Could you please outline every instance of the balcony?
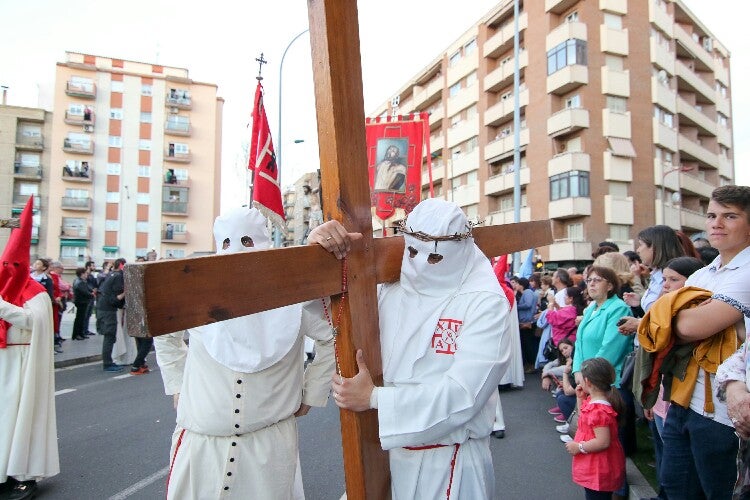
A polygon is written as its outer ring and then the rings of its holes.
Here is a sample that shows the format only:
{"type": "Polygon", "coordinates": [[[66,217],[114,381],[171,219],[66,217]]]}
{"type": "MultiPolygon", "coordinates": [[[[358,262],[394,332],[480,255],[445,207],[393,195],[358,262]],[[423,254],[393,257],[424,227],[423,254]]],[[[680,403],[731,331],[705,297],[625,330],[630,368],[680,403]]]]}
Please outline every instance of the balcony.
{"type": "Polygon", "coordinates": [[[164,243],[185,244],[189,243],[189,234],[187,231],[181,232],[176,232],[172,229],[168,228],[162,229],[162,242],[164,243]]]}
{"type": "Polygon", "coordinates": [[[732,160],[723,155],[719,155],[719,175],[727,179],[734,179],[734,168],[732,160]]]}
{"type": "Polygon", "coordinates": [[[706,229],[706,217],[704,213],[694,211],[682,208],[680,211],[680,222],[681,226],[689,230],[702,231],[706,229]]]}
{"type": "MultiPolygon", "coordinates": [[[[490,213],[488,218],[485,221],[485,226],[491,226],[511,224],[515,222],[515,209],[510,209],[490,213]]],[[[520,222],[527,222],[531,221],[531,213],[530,207],[526,206],[527,207],[521,207],[519,215],[520,222]]]]}
{"type": "Polygon", "coordinates": [[[657,118],[652,118],[653,142],[656,144],[673,152],[677,152],[677,132],[673,129],[660,122],[657,118]]]}
{"type": "MultiPolygon", "coordinates": [[[[436,166],[433,162],[432,174],[432,178],[433,182],[443,179],[445,176],[445,165],[436,166]]],[[[430,178],[429,174],[426,170],[422,172],[422,186],[428,186],[430,178]]]]}
{"type": "Polygon", "coordinates": [[[475,85],[468,88],[462,89],[455,95],[447,100],[447,116],[452,117],[457,113],[477,102],[478,98],[478,87],[475,85]]]}
{"type": "Polygon", "coordinates": [[[673,191],[679,191],[679,177],[672,174],[680,169],[680,167],[676,167],[670,163],[662,163],[659,159],[654,159],[654,182],[655,186],[662,186],[673,191]]]}
{"type": "Polygon", "coordinates": [[[676,114],[677,108],[676,102],[677,94],[664,83],[660,83],[656,77],[651,77],[651,102],[658,105],[673,114],[676,114]]]}
{"type": "Polygon", "coordinates": [[[679,24],[675,23],[673,30],[674,37],[676,41],[686,48],[697,61],[702,70],[713,70],[714,66],[714,61],[713,57],[700,43],[696,42],[684,27],[679,24]]]}
{"type": "Polygon", "coordinates": [[[585,260],[590,261],[592,250],[591,243],[583,241],[574,241],[566,239],[559,239],[549,246],[549,254],[548,261],[556,262],[565,261],[576,261],[585,260]]]}
{"type": "Polygon", "coordinates": [[[64,121],[66,124],[77,125],[94,125],[95,121],[95,115],[92,111],[84,114],[72,114],[68,111],[65,111],[64,121]]]}
{"type": "Polygon", "coordinates": [[[85,211],[91,211],[92,207],[92,198],[88,197],[73,197],[63,196],[61,204],[62,209],[70,210],[85,211]]]}
{"type": "Polygon", "coordinates": [[[546,38],[546,51],[548,52],[553,48],[570,39],[575,39],[587,41],[587,28],[585,23],[579,22],[564,22],[549,32],[546,38]]]}
{"type": "MultiPolygon", "coordinates": [[[[13,196],[12,201],[13,206],[17,208],[24,208],[30,196],[31,195],[25,195],[14,192],[13,196]]],[[[33,209],[39,210],[41,205],[41,198],[38,194],[34,194],[34,200],[33,209]]]]}
{"type": "Polygon", "coordinates": [[[602,52],[613,54],[626,56],[629,54],[628,33],[628,29],[614,29],[602,24],[600,26],[601,48],[602,52]]]}
{"type": "Polygon", "coordinates": [[[545,12],[556,14],[561,14],[566,11],[578,2],[580,0],[545,0],[545,12]]]}
{"type": "Polygon", "coordinates": [[[700,135],[709,135],[714,136],[717,132],[717,123],[680,96],[677,96],[677,112],[681,115],[680,120],[680,126],[690,126],[697,127],[700,135]]]}
{"type": "Polygon", "coordinates": [[[627,0],[599,0],[599,9],[603,11],[608,12],[624,15],[627,14],[627,0]]]}
{"type": "Polygon", "coordinates": [[[633,209],[633,197],[627,196],[629,197],[614,196],[609,194],[604,196],[604,201],[605,223],[609,224],[630,225],[634,224],[633,209]]]}
{"type": "Polygon", "coordinates": [[[650,56],[651,62],[655,64],[659,68],[665,70],[668,74],[673,75],[675,72],[675,54],[670,51],[670,46],[666,43],[660,43],[652,36],[649,41],[650,45],[650,56]]]}
{"type": "Polygon", "coordinates": [[[94,152],[94,141],[84,142],[73,142],[68,138],[64,139],[63,151],[74,154],[92,155],[94,152]]]}
{"type": "Polygon", "coordinates": [[[91,184],[93,182],[93,178],[94,174],[93,170],[86,167],[85,170],[71,170],[71,168],[66,165],[62,169],[62,179],[65,181],[71,182],[91,184]]]}
{"type": "Polygon", "coordinates": [[[179,163],[189,163],[192,161],[192,157],[191,153],[177,153],[168,151],[165,151],[164,161],[168,162],[179,163]]]}
{"type": "MultiPolygon", "coordinates": [[[[512,95],[504,100],[501,100],[486,110],[484,116],[484,122],[486,126],[495,126],[510,119],[514,111],[514,98],[512,95]]],[[[523,89],[519,95],[519,107],[522,109],[529,104],[529,93],[528,89],[523,89]]]]}
{"type": "MultiPolygon", "coordinates": [[[[514,135],[512,131],[511,133],[504,137],[496,139],[485,146],[484,156],[486,161],[496,161],[508,156],[514,152],[514,135]]],[[[520,143],[519,145],[522,151],[529,143],[529,129],[525,128],[520,131],[520,143]]]]}
{"type": "Polygon", "coordinates": [[[587,85],[589,81],[588,76],[588,70],[587,66],[575,64],[566,66],[547,76],[546,87],[547,93],[558,95],[566,94],[583,85],[587,85]]]}
{"type": "Polygon", "coordinates": [[[681,229],[681,210],[679,206],[670,205],[663,203],[659,203],[659,200],[655,200],[655,219],[656,223],[666,225],[675,229],[681,229]]]}
{"type": "Polygon", "coordinates": [[[718,142],[723,145],[729,148],[732,148],[732,131],[722,125],[717,125],[717,134],[718,142]]]}
{"type": "Polygon", "coordinates": [[[478,120],[476,118],[462,121],[457,125],[448,129],[447,132],[447,144],[448,148],[452,148],[457,145],[462,143],[469,139],[478,135],[479,131],[479,127],[478,120]]]}
{"type": "MultiPolygon", "coordinates": [[[[504,63],[499,65],[484,77],[484,90],[488,92],[496,92],[509,85],[512,83],[514,73],[515,59],[511,58],[504,63]]],[[[521,71],[528,66],[528,52],[524,50],[519,55],[519,71],[521,71]]]]}
{"type": "Polygon", "coordinates": [[[716,111],[723,114],[728,117],[731,117],[731,112],[730,101],[726,98],[717,93],[716,102],[716,111]]]}
{"type": "Polygon", "coordinates": [[[706,100],[714,104],[716,100],[716,91],[712,86],[701,78],[690,68],[686,64],[679,60],[675,61],[675,71],[677,76],[685,85],[681,85],[678,81],[678,88],[692,91],[700,93],[706,100]]]}
{"type": "Polygon", "coordinates": [[[730,86],[729,71],[723,64],[722,59],[716,57],[714,65],[714,75],[717,81],[728,87],[730,86]]]}
{"type": "Polygon", "coordinates": [[[449,66],[447,70],[446,81],[447,88],[451,86],[473,71],[475,71],[478,66],[478,51],[475,51],[467,56],[461,57],[453,66],[449,66]]]}
{"type": "Polygon", "coordinates": [[[479,151],[478,148],[469,153],[460,155],[451,162],[451,167],[448,173],[449,178],[454,178],[464,174],[479,169],[479,151]]]}
{"type": "Polygon", "coordinates": [[[615,112],[605,107],[602,111],[602,132],[605,137],[616,137],[629,139],[632,137],[631,126],[631,117],[630,112],[623,113],[619,112],[615,112]]]}
{"type": "Polygon", "coordinates": [[[704,198],[709,199],[713,190],[718,187],[694,175],[683,172],[679,172],[679,181],[681,190],[704,198]]]}
{"type": "Polygon", "coordinates": [[[166,99],[165,101],[166,107],[171,107],[186,110],[192,109],[192,100],[188,93],[183,91],[171,91],[166,95],[166,99]]]}
{"type": "Polygon", "coordinates": [[[43,151],[44,147],[44,142],[42,136],[28,136],[18,135],[16,138],[15,146],[17,150],[38,151],[43,151]]]}
{"type": "MultiPolygon", "coordinates": [[[[514,30],[515,22],[511,19],[494,33],[491,37],[486,40],[483,46],[483,51],[484,57],[495,59],[512,48],[513,44],[514,30]]],[[[518,20],[519,28],[519,33],[528,27],[528,15],[525,11],[520,13],[518,20]]]]}
{"type": "Polygon", "coordinates": [[[547,121],[547,134],[552,137],[556,137],[572,133],[585,128],[589,128],[589,114],[588,110],[580,108],[568,108],[560,111],[552,115],[547,121]]]}
{"type": "MultiPolygon", "coordinates": [[[[512,191],[514,188],[515,176],[515,172],[506,172],[508,173],[491,176],[484,184],[484,193],[486,196],[493,195],[497,195],[512,191]]],[[[529,184],[530,180],[530,169],[528,167],[520,169],[520,185],[523,186],[529,184]]]]}
{"type": "Polygon", "coordinates": [[[443,77],[439,75],[425,86],[415,85],[413,89],[413,101],[415,109],[420,109],[433,103],[441,98],[443,86],[443,77]]]}
{"type": "Polygon", "coordinates": [[[429,125],[431,130],[441,125],[444,117],[444,113],[443,106],[439,106],[432,110],[429,116],[429,125]]]}
{"type": "Polygon", "coordinates": [[[603,154],[603,172],[604,180],[611,181],[628,182],[632,182],[633,178],[632,158],[613,155],[610,151],[605,151],[603,154]]]}
{"type": "Polygon", "coordinates": [[[477,184],[459,186],[453,189],[452,194],[451,201],[462,207],[478,204],[480,198],[479,191],[480,191],[478,182],[477,184]]]}
{"type": "Polygon", "coordinates": [[[674,22],[672,18],[665,8],[657,4],[656,0],[648,0],[649,16],[649,22],[653,24],[670,38],[673,38],[673,32],[674,22]]]}
{"type": "Polygon", "coordinates": [[[190,188],[191,184],[190,179],[177,179],[174,177],[169,178],[165,174],[164,181],[164,186],[170,186],[186,188],[190,188]]]}
{"type": "Polygon", "coordinates": [[[166,135],[177,136],[191,136],[191,126],[189,122],[178,122],[167,120],[165,123],[165,129],[164,131],[166,135]]]}
{"type": "Polygon", "coordinates": [[[565,219],[591,215],[591,199],[587,197],[569,197],[549,202],[549,213],[551,219],[565,219]]]}
{"type": "Polygon", "coordinates": [[[602,65],[601,71],[602,85],[602,94],[626,97],[630,97],[629,70],[622,71],[614,70],[602,65]]]}
{"type": "Polygon", "coordinates": [[[69,96],[77,97],[87,99],[95,99],[96,95],[96,85],[93,83],[88,83],[68,81],[66,85],[65,93],[69,96]]]}
{"type": "Polygon", "coordinates": [[[179,215],[188,216],[188,202],[170,201],[162,201],[162,213],[170,215],[179,215]]]}
{"type": "Polygon", "coordinates": [[[61,240],[74,239],[79,239],[90,240],[91,236],[91,228],[87,226],[85,227],[80,227],[62,226],[61,229],[60,238],[61,240]]]}
{"type": "Polygon", "coordinates": [[[550,177],[559,174],[572,171],[590,171],[590,156],[588,153],[580,152],[567,152],[556,155],[548,161],[547,169],[548,168],[547,176],[550,177]]]}
{"type": "Polygon", "coordinates": [[[678,143],[682,159],[689,160],[695,160],[711,168],[718,169],[718,155],[710,151],[698,143],[694,142],[683,135],[680,135],[678,143]]]}
{"type": "Polygon", "coordinates": [[[42,166],[24,166],[21,162],[17,161],[14,164],[14,178],[20,180],[37,180],[37,181],[42,179],[42,166]]]}

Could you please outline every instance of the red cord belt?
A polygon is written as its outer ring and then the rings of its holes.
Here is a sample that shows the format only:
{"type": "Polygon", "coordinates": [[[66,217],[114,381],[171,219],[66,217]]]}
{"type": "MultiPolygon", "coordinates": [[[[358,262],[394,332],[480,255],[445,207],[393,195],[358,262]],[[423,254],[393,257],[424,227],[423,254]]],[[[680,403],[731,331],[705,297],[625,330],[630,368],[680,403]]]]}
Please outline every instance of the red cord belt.
{"type": "MultiPolygon", "coordinates": [[[[456,443],[451,446],[454,446],[454,450],[450,464],[450,470],[449,481],[446,493],[446,498],[450,500],[450,496],[452,484],[455,468],[457,456],[460,447],[460,443],[456,443]]],[[[421,451],[446,447],[451,445],[436,444],[434,445],[430,445],[410,447],[404,447],[404,449],[412,451],[421,451]]]]}

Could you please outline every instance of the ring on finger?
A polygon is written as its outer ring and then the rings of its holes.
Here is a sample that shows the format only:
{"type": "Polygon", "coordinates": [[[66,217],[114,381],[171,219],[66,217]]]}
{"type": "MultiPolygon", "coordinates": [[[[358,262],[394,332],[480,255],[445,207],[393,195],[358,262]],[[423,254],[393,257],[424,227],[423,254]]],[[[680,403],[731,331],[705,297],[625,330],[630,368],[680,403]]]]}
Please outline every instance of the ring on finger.
{"type": "Polygon", "coordinates": [[[329,236],[324,239],[327,241],[328,241],[332,239],[333,237],[329,235],[329,236]]]}

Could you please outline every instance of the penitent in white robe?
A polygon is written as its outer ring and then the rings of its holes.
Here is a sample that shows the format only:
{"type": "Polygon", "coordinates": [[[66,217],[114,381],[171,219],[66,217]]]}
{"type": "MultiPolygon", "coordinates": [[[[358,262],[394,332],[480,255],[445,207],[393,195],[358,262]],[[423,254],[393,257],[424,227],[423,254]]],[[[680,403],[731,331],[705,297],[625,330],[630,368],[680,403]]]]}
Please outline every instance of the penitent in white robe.
{"type": "MultiPolygon", "coordinates": [[[[293,499],[299,494],[295,489],[295,476],[298,472],[297,424],[293,414],[302,403],[312,406],[324,406],[327,401],[334,364],[333,337],[320,308],[305,308],[282,358],[256,372],[245,372],[227,367],[212,357],[206,346],[221,341],[220,335],[213,340],[200,328],[190,329],[190,345],[187,349],[179,333],[155,338],[156,353],[167,394],[180,394],[177,415],[177,424],[170,453],[170,472],[167,488],[167,499],[246,498],[293,499]],[[301,360],[304,334],[316,340],[316,357],[305,371],[301,360]]],[[[243,332],[252,338],[253,331],[243,332]]]]}
{"type": "Polygon", "coordinates": [[[0,350],[0,386],[2,390],[2,402],[0,406],[0,482],[6,482],[8,475],[20,481],[41,479],[59,474],[59,464],[54,393],[53,339],[52,308],[48,293],[40,293],[27,301],[21,308],[0,299],[0,317],[12,324],[8,330],[7,347],[0,350]]]}

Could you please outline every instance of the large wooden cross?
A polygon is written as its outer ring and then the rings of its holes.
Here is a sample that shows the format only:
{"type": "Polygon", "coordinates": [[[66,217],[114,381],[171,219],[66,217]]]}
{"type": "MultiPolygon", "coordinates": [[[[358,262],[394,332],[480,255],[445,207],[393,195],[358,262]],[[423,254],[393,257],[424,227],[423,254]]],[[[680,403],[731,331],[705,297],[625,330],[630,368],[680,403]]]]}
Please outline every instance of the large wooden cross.
{"type": "MultiPolygon", "coordinates": [[[[355,350],[363,349],[367,364],[378,385],[383,385],[379,340],[376,284],[398,280],[403,249],[403,237],[373,238],[365,142],[364,115],[358,27],[357,6],[353,0],[308,0],[317,113],[324,214],[326,218],[340,220],[349,231],[363,233],[363,238],[356,242],[348,258],[348,296],[339,327],[338,348],[342,373],[348,378],[356,374],[355,350]]],[[[325,296],[341,294],[342,264],[317,245],[289,248],[128,265],[125,270],[129,334],[139,336],[154,336],[325,296]]],[[[390,497],[387,455],[380,447],[376,411],[358,413],[341,410],[342,442],[347,494],[350,499],[381,499],[390,497]]],[[[549,220],[500,226],[474,228],[474,239],[488,257],[552,243],[549,220]]]]}

